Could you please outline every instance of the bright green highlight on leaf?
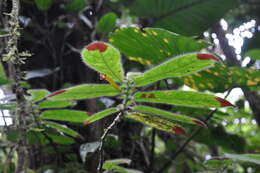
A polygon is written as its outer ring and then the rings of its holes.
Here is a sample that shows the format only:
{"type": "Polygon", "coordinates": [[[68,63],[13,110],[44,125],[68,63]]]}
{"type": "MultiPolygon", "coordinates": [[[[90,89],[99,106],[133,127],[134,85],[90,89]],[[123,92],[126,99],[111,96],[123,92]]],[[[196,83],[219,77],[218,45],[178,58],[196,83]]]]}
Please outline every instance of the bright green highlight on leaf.
{"type": "Polygon", "coordinates": [[[53,3],[53,0],[34,0],[34,1],[36,4],[37,8],[41,9],[39,10],[44,10],[45,11],[49,9],[53,3]]]}
{"type": "Polygon", "coordinates": [[[152,107],[139,105],[140,106],[134,106],[133,109],[135,111],[140,112],[145,114],[161,116],[161,117],[176,121],[192,124],[199,125],[205,127],[206,125],[201,121],[197,119],[183,115],[181,115],[175,114],[170,112],[155,108],[152,107]]]}
{"type": "Polygon", "coordinates": [[[124,77],[124,72],[121,61],[121,56],[119,51],[111,45],[107,43],[99,42],[93,42],[85,47],[82,51],[81,55],[84,63],[94,69],[100,73],[107,75],[114,80],[118,82],[122,81],[124,77]]]}
{"type": "Polygon", "coordinates": [[[67,127],[61,125],[57,123],[49,121],[44,121],[44,123],[48,126],[61,132],[68,135],[75,137],[80,136],[77,132],[67,127]]]}
{"type": "Polygon", "coordinates": [[[103,110],[105,111],[98,112],[94,114],[89,116],[84,122],[85,125],[86,123],[86,125],[101,119],[106,117],[114,113],[118,112],[118,109],[116,108],[111,108],[107,109],[103,110]]]}
{"type": "Polygon", "coordinates": [[[50,92],[48,90],[44,89],[34,89],[26,91],[31,94],[32,98],[32,101],[36,102],[41,100],[47,96],[50,92]]]}
{"type": "MultiPolygon", "coordinates": [[[[120,92],[114,88],[110,85],[94,84],[81,84],[83,85],[78,85],[74,87],[68,88],[60,91],[63,91],[57,94],[53,93],[51,94],[54,96],[50,96],[50,99],[57,100],[76,100],[92,98],[106,96],[114,96],[119,94],[120,92]]],[[[58,90],[57,92],[59,92],[58,90]]]]}
{"type": "Polygon", "coordinates": [[[144,72],[143,76],[138,77],[134,80],[137,87],[147,85],[166,78],[177,77],[191,74],[192,73],[197,72],[201,70],[209,67],[213,65],[216,61],[212,59],[203,60],[198,58],[198,53],[194,53],[190,54],[186,54],[176,57],[172,58],[164,63],[161,64],[145,72],[144,72]]]}
{"type": "MultiPolygon", "coordinates": [[[[140,122],[144,124],[155,128],[160,130],[169,132],[174,133],[176,132],[175,128],[179,129],[183,129],[181,127],[170,121],[163,118],[157,117],[158,116],[153,116],[146,114],[135,112],[131,113],[130,113],[125,117],[132,119],[133,119],[140,122]]],[[[185,133],[184,131],[182,134],[185,133]]]]}
{"type": "Polygon", "coordinates": [[[109,12],[111,13],[108,13],[101,17],[102,18],[98,21],[97,26],[97,31],[101,33],[111,32],[116,26],[116,22],[117,16],[115,13],[109,12]]]}
{"type": "Polygon", "coordinates": [[[130,27],[126,28],[122,28],[118,29],[114,32],[109,35],[109,41],[123,53],[128,56],[128,59],[139,62],[139,63],[147,65],[160,63],[167,58],[185,53],[199,51],[203,48],[207,47],[209,45],[202,41],[197,41],[191,38],[179,35],[163,29],[155,28],[146,28],[142,29],[135,27],[130,27]]]}
{"type": "Polygon", "coordinates": [[[64,109],[62,110],[49,110],[42,112],[42,114],[40,116],[41,119],[55,120],[64,121],[79,123],[83,123],[87,118],[90,115],[86,112],[82,111],[70,110],[64,109]]]}
{"type": "Polygon", "coordinates": [[[216,96],[198,92],[186,91],[169,90],[165,90],[163,91],[159,91],[141,92],[137,92],[134,96],[135,100],[139,102],[144,102],[159,103],[170,104],[188,106],[195,107],[199,107],[206,108],[206,107],[210,108],[217,107],[221,107],[221,106],[220,102],[216,100],[216,96]]]}
{"type": "Polygon", "coordinates": [[[70,106],[75,106],[76,104],[76,102],[75,101],[59,100],[46,100],[44,101],[40,103],[39,103],[38,107],[41,109],[52,108],[62,108],[70,106]]]}

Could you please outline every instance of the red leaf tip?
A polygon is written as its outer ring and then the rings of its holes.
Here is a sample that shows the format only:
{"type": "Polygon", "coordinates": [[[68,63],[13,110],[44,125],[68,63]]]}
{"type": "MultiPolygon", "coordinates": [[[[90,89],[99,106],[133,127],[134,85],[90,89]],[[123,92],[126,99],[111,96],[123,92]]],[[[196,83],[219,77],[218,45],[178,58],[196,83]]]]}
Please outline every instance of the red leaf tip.
{"type": "Polygon", "coordinates": [[[54,92],[49,95],[48,97],[51,97],[65,92],[67,90],[60,90],[55,92],[54,92]]]}
{"type": "Polygon", "coordinates": [[[207,128],[207,125],[203,122],[199,120],[192,120],[193,122],[202,127],[207,128]]]}
{"type": "Polygon", "coordinates": [[[197,55],[197,59],[204,60],[208,60],[213,59],[211,60],[219,61],[219,59],[215,56],[211,54],[200,53],[198,54],[197,55]]]}
{"type": "Polygon", "coordinates": [[[187,135],[186,134],[186,133],[184,129],[180,127],[176,126],[171,129],[177,134],[187,135]]]}
{"type": "Polygon", "coordinates": [[[102,52],[106,51],[106,50],[108,46],[104,43],[102,42],[95,42],[93,43],[92,43],[86,46],[85,48],[90,51],[100,50],[98,51],[102,52]]]}
{"type": "Polygon", "coordinates": [[[219,103],[220,101],[221,107],[233,106],[235,106],[226,100],[222,98],[218,97],[215,98],[219,103]]]}

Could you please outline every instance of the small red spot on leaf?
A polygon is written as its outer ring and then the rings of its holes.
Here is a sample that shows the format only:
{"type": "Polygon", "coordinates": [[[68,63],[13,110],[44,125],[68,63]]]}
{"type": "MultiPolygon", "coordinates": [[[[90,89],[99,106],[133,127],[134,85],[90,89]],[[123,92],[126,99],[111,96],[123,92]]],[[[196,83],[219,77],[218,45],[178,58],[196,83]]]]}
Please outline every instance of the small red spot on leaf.
{"type": "Polygon", "coordinates": [[[233,106],[235,106],[226,100],[222,98],[218,97],[215,98],[219,103],[220,101],[221,107],[233,106]]]}
{"type": "Polygon", "coordinates": [[[60,90],[55,92],[54,92],[49,95],[48,97],[51,97],[65,92],[67,90],[60,90]]]}
{"type": "Polygon", "coordinates": [[[106,75],[104,74],[100,74],[100,80],[105,80],[106,79],[106,75]]]}
{"type": "Polygon", "coordinates": [[[92,43],[86,46],[85,48],[90,51],[100,50],[98,51],[102,52],[106,51],[106,50],[108,46],[104,43],[102,42],[95,42],[93,43],[92,43]]]}
{"type": "Polygon", "coordinates": [[[193,122],[202,127],[207,128],[207,125],[203,122],[199,120],[192,120],[193,122]]]}
{"type": "Polygon", "coordinates": [[[91,123],[90,121],[86,120],[82,123],[85,125],[87,125],[91,123]]]}
{"type": "Polygon", "coordinates": [[[155,96],[152,92],[152,94],[150,94],[146,97],[151,98],[155,98],[155,96]]]}
{"type": "Polygon", "coordinates": [[[211,60],[219,61],[219,59],[215,56],[210,54],[200,53],[202,54],[197,54],[197,58],[201,60],[208,60],[213,59],[211,60]]]}
{"type": "Polygon", "coordinates": [[[187,135],[186,134],[186,133],[184,129],[180,127],[176,126],[171,129],[177,134],[187,135]]]}
{"type": "Polygon", "coordinates": [[[142,98],[146,98],[146,94],[143,94],[139,97],[142,98]]]}

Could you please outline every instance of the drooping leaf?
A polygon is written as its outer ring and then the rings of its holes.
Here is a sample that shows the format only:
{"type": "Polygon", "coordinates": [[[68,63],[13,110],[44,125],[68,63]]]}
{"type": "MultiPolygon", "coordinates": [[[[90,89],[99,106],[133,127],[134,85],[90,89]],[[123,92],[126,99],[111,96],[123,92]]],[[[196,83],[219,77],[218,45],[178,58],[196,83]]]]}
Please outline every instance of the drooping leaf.
{"type": "Polygon", "coordinates": [[[53,3],[53,0],[34,0],[35,3],[38,9],[45,11],[49,9],[53,3]]]}
{"type": "Polygon", "coordinates": [[[147,106],[140,105],[138,106],[134,106],[133,109],[135,111],[140,112],[145,114],[161,116],[161,117],[176,121],[192,124],[199,125],[199,126],[206,127],[206,124],[203,122],[199,120],[188,116],[175,114],[170,112],[155,108],[147,106]]]}
{"type": "Polygon", "coordinates": [[[216,107],[221,107],[232,106],[232,104],[225,100],[219,97],[212,95],[204,93],[188,91],[187,91],[166,90],[162,91],[157,91],[141,92],[137,92],[134,96],[135,100],[139,102],[144,102],[159,103],[170,104],[187,106],[196,107],[200,107],[204,108],[209,107],[207,108],[216,107]]]}
{"type": "Polygon", "coordinates": [[[119,51],[111,45],[107,43],[101,42],[93,42],[85,47],[82,51],[81,55],[84,63],[99,72],[109,76],[111,78],[116,81],[122,81],[124,77],[124,72],[121,61],[121,56],[119,51]]]}
{"type": "Polygon", "coordinates": [[[158,116],[153,116],[146,114],[135,112],[131,112],[133,113],[129,113],[126,117],[132,119],[133,119],[140,122],[144,124],[155,128],[164,131],[179,134],[186,134],[186,133],[183,128],[176,124],[170,121],[163,118],[157,117],[158,116]]]}
{"type": "Polygon", "coordinates": [[[51,138],[54,143],[56,143],[64,145],[69,145],[75,143],[75,140],[70,137],[66,136],[58,135],[56,135],[48,133],[46,134],[51,138]]]}
{"type": "Polygon", "coordinates": [[[111,13],[108,13],[101,17],[102,18],[98,21],[97,26],[97,31],[101,33],[111,32],[116,26],[116,22],[117,16],[115,13],[109,12],[111,13]]]}
{"type": "Polygon", "coordinates": [[[80,136],[79,133],[67,127],[57,123],[49,121],[44,121],[45,124],[50,127],[57,130],[58,131],[62,132],[63,133],[71,136],[76,137],[80,136]]]}
{"type": "Polygon", "coordinates": [[[81,85],[80,85],[64,89],[57,91],[49,95],[48,94],[48,98],[55,100],[75,100],[92,98],[104,96],[114,96],[119,94],[120,92],[111,86],[110,85],[94,84],[83,84],[81,85]]]}
{"type": "Polygon", "coordinates": [[[106,117],[107,116],[108,116],[119,111],[118,110],[117,108],[109,108],[107,109],[106,109],[100,112],[98,112],[94,114],[87,118],[84,122],[85,125],[87,125],[91,123],[106,117]]]}
{"type": "Polygon", "coordinates": [[[35,102],[42,100],[44,98],[49,94],[51,93],[47,90],[45,89],[31,89],[27,91],[30,95],[31,93],[32,99],[32,101],[35,102]]]}
{"type": "Polygon", "coordinates": [[[147,85],[162,79],[176,77],[187,75],[198,71],[202,70],[211,66],[216,62],[217,58],[213,55],[209,54],[193,53],[191,54],[187,54],[176,57],[173,58],[145,72],[144,72],[143,76],[140,76],[135,79],[135,82],[136,86],[142,86],[147,85]]]}
{"type": "Polygon", "coordinates": [[[68,12],[77,12],[85,8],[87,4],[87,0],[66,0],[68,1],[66,5],[65,6],[65,10],[68,12]]]}
{"type": "Polygon", "coordinates": [[[260,165],[260,154],[225,154],[224,157],[237,161],[248,162],[254,163],[260,165]]]}
{"type": "Polygon", "coordinates": [[[247,57],[247,56],[254,60],[260,60],[260,49],[252,49],[248,51],[247,51],[244,56],[247,57]]]}
{"type": "Polygon", "coordinates": [[[174,32],[185,35],[198,35],[202,33],[218,21],[222,17],[224,16],[227,11],[239,5],[237,0],[184,0],[164,0],[160,1],[156,0],[135,0],[135,2],[131,9],[133,14],[144,18],[149,18],[153,17],[155,22],[153,25],[154,26],[167,29],[174,32]]]}
{"type": "Polygon", "coordinates": [[[207,43],[200,41],[196,41],[191,38],[179,35],[163,29],[155,28],[147,28],[141,29],[134,27],[130,27],[126,28],[121,28],[117,30],[109,35],[109,41],[128,57],[129,60],[137,61],[142,64],[146,64],[147,65],[160,63],[167,58],[189,52],[199,51],[203,48],[207,47],[208,45],[207,43]]]}
{"type": "Polygon", "coordinates": [[[62,108],[70,106],[75,106],[76,104],[76,102],[75,101],[63,100],[46,100],[44,101],[40,103],[39,103],[38,107],[41,109],[54,108],[62,108]]]}
{"type": "Polygon", "coordinates": [[[79,123],[83,123],[87,118],[90,114],[86,112],[82,111],[70,110],[62,109],[64,110],[48,110],[41,113],[40,117],[41,119],[54,120],[65,121],[79,123]]]}

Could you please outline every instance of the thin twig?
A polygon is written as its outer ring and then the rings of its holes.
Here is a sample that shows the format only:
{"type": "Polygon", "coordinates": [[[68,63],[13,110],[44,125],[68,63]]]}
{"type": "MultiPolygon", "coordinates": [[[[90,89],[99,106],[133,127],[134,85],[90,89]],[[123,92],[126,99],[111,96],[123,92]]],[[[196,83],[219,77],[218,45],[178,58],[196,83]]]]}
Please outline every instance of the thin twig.
{"type": "Polygon", "coordinates": [[[149,173],[153,172],[154,156],[155,152],[154,154],[155,148],[155,141],[156,133],[156,129],[153,128],[152,130],[151,143],[152,141],[150,155],[150,160],[149,158],[150,162],[149,169],[148,168],[149,172],[148,170],[149,173]]]}
{"type": "Polygon", "coordinates": [[[123,114],[124,113],[120,112],[113,121],[104,131],[103,135],[101,136],[100,145],[98,150],[100,154],[99,155],[99,164],[97,170],[98,173],[101,173],[102,172],[103,158],[103,147],[104,141],[106,137],[112,128],[119,122],[120,122],[121,118],[123,114]]]}

